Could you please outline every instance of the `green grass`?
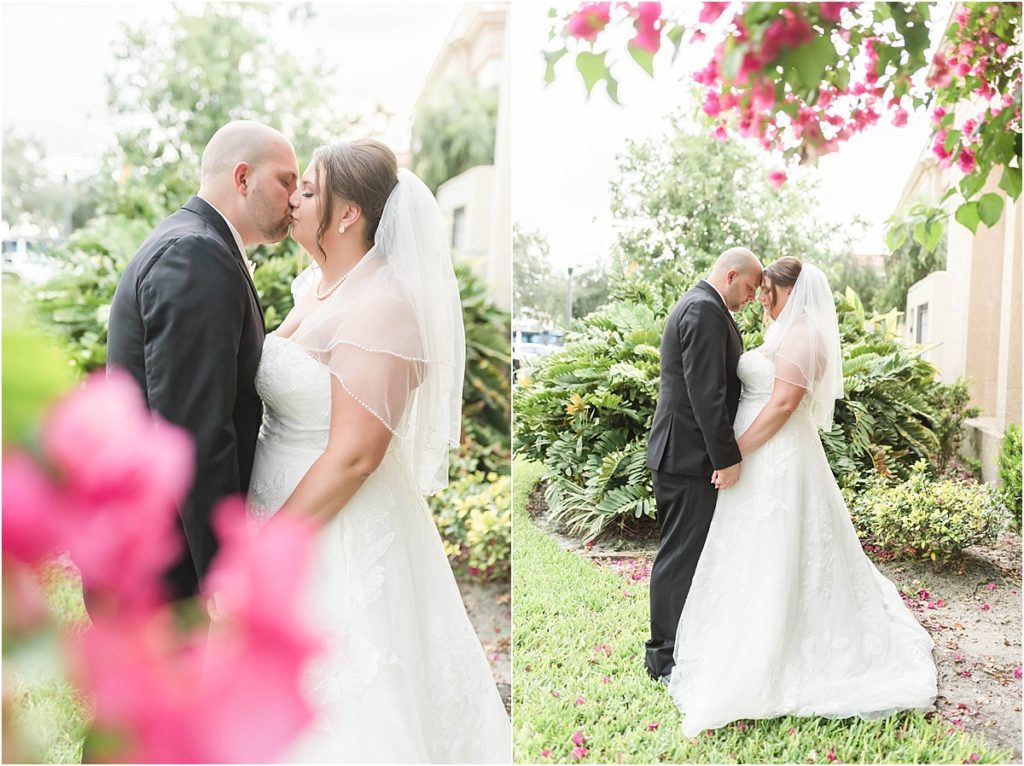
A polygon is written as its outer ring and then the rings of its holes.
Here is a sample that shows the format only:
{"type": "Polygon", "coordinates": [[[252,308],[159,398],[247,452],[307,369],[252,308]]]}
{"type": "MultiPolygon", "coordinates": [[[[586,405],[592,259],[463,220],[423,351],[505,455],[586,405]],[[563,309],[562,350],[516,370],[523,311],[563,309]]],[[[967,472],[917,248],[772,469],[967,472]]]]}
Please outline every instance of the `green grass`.
{"type": "Polygon", "coordinates": [[[685,739],[680,730],[681,717],[663,686],[649,679],[643,665],[643,647],[648,631],[648,586],[629,586],[623,578],[563,549],[533,524],[525,509],[527,495],[542,475],[542,466],[516,458],[513,477],[513,693],[514,759],[524,763],[573,762],[573,732],[583,731],[588,752],[581,762],[604,763],[682,762],[687,763],[756,762],[793,763],[828,762],[829,754],[846,763],[962,763],[975,752],[982,763],[1008,762],[1013,754],[986,746],[979,738],[958,732],[947,734],[948,724],[938,719],[929,723],[921,713],[905,713],[880,721],[785,718],[727,726],[711,735],[685,739]]]}
{"type": "MultiPolygon", "coordinates": [[[[59,640],[55,630],[39,635],[29,644],[22,643],[4,647],[4,687],[10,690],[10,712],[17,729],[25,738],[23,745],[41,763],[78,764],[82,759],[82,746],[89,718],[89,714],[73,684],[61,677],[59,640]]],[[[79,580],[59,567],[54,567],[43,574],[50,610],[61,630],[78,630],[86,626],[87,619],[79,580]]]]}

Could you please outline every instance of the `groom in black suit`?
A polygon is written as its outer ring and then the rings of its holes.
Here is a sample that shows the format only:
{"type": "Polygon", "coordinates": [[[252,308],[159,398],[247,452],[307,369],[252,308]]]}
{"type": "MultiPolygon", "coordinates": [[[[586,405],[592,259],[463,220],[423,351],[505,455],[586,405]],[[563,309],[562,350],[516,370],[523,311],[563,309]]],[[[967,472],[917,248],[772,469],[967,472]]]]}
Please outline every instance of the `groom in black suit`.
{"type": "Polygon", "coordinates": [[[661,538],[650,581],[651,638],[646,644],[647,673],[666,682],[674,666],[673,651],[678,623],[711,522],[719,489],[730,487],[739,478],[741,457],[733,430],[741,387],[736,372],[743,342],[731,314],[753,298],[761,281],[762,268],[756,257],[746,248],[733,248],[721,254],[709,275],[684,295],[671,312],[664,331],[660,351],[660,389],[649,440],[647,465],[651,469],[661,538]]]}
{"type": "Polygon", "coordinates": [[[195,595],[218,546],[209,521],[212,509],[223,496],[247,492],[263,408],[254,384],[265,335],[263,315],[244,247],[280,241],[287,235],[292,218],[291,196],[296,188],[299,167],[291,144],[280,132],[256,122],[238,121],[225,125],[213,135],[202,155],[200,189],[181,209],[161,222],[130,261],[118,285],[109,316],[108,366],[126,369],[141,386],[150,409],[189,432],[195,443],[195,482],[180,514],[185,545],[181,560],[166,574],[169,595],[177,599],[195,595]]]}

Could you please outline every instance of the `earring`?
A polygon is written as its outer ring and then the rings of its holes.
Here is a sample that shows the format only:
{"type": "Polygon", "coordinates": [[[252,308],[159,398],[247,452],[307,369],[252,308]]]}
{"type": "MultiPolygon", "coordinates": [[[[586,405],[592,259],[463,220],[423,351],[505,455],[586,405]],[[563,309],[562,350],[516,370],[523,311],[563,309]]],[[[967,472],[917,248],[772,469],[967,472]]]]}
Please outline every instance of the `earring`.
{"type": "Polygon", "coordinates": [[[339,233],[340,234],[344,234],[346,228],[344,224],[341,224],[338,229],[339,233]]]}

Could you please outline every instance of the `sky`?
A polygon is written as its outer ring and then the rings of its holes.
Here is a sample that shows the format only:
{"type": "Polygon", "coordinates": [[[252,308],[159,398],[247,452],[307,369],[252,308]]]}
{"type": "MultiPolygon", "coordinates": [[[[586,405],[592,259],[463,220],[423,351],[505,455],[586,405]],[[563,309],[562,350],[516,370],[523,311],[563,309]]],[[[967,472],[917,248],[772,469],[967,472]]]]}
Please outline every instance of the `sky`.
{"type": "MultiPolygon", "coordinates": [[[[13,129],[21,135],[34,134],[44,142],[51,171],[83,175],[95,169],[99,156],[114,140],[114,127],[106,112],[105,74],[115,65],[112,44],[121,38],[123,24],[163,24],[173,17],[172,4],[165,2],[53,2],[46,0],[23,2],[4,0],[0,9],[0,61],[2,65],[2,124],[5,131],[13,129]]],[[[377,0],[370,2],[315,2],[316,18],[307,28],[294,28],[285,23],[276,26],[279,46],[285,55],[322,57],[334,67],[338,81],[335,88],[344,112],[371,112],[376,101],[395,115],[382,138],[400,152],[408,148],[413,106],[460,10],[462,2],[392,2],[377,0]]],[[[277,11],[285,20],[290,3],[278,3],[277,11]]],[[[197,7],[197,2],[180,3],[186,9],[197,7]]]]}
{"type": "MultiPolygon", "coordinates": [[[[627,139],[641,140],[666,134],[666,116],[681,106],[693,109],[686,87],[680,87],[684,69],[707,62],[708,49],[685,50],[673,66],[670,45],[655,58],[655,79],[648,76],[623,52],[621,66],[611,66],[619,82],[620,107],[609,101],[599,83],[589,100],[569,54],[556,67],[556,80],[547,87],[543,80],[545,65],[542,53],[548,43],[548,4],[513,3],[512,48],[514,52],[512,123],[514,148],[512,220],[526,230],[538,230],[548,238],[552,262],[560,268],[585,264],[608,253],[615,240],[615,221],[611,220],[609,182],[616,176],[616,156],[625,150],[627,139]]],[[[873,225],[855,248],[858,253],[884,253],[883,223],[893,211],[911,171],[925,149],[929,130],[927,114],[915,114],[902,129],[880,124],[846,143],[838,153],[820,159],[820,210],[831,219],[844,221],[858,215],[873,225]]],[[[678,11],[678,5],[665,4],[666,16],[678,11]]]]}

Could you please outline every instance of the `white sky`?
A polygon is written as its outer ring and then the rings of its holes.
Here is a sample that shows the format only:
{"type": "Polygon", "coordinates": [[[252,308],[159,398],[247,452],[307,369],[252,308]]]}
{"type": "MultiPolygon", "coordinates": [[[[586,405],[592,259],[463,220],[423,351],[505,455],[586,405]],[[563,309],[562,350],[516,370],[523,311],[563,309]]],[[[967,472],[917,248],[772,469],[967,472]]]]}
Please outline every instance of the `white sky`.
{"type": "MultiPolygon", "coordinates": [[[[106,112],[105,74],[114,66],[113,43],[121,38],[122,24],[164,24],[174,16],[170,2],[65,2],[3,0],[1,9],[0,58],[2,65],[2,123],[4,130],[35,134],[45,143],[50,170],[83,173],[93,169],[104,149],[114,141],[114,130],[106,112]]],[[[313,2],[317,16],[307,28],[295,28],[283,23],[276,27],[282,55],[310,57],[321,54],[334,69],[337,79],[334,89],[345,112],[370,112],[377,101],[395,115],[382,139],[400,152],[408,148],[413,106],[463,3],[440,2],[376,0],[372,2],[313,2]]],[[[279,3],[276,12],[286,22],[288,3],[279,3]]],[[[182,3],[187,9],[197,3],[182,3]]]]}
{"type": "MultiPolygon", "coordinates": [[[[633,63],[622,45],[621,66],[611,68],[619,82],[620,107],[609,101],[600,82],[587,102],[585,88],[569,53],[557,65],[555,82],[545,87],[543,51],[548,44],[548,3],[513,3],[512,26],[513,74],[512,130],[514,151],[513,220],[525,229],[540,230],[550,242],[552,261],[560,267],[584,264],[609,251],[614,241],[614,221],[610,221],[610,180],[616,176],[616,155],[624,151],[627,139],[642,139],[665,134],[665,116],[684,103],[692,111],[683,72],[690,62],[705,63],[708,53],[684,50],[673,67],[669,45],[656,56],[654,80],[633,63]]],[[[845,144],[838,152],[819,161],[822,214],[837,220],[849,220],[855,214],[876,225],[855,249],[868,253],[884,252],[882,223],[892,213],[910,173],[928,140],[928,119],[926,114],[912,114],[907,126],[898,129],[881,123],[845,144]]],[[[679,15],[679,4],[664,3],[667,16],[679,15]]]]}

